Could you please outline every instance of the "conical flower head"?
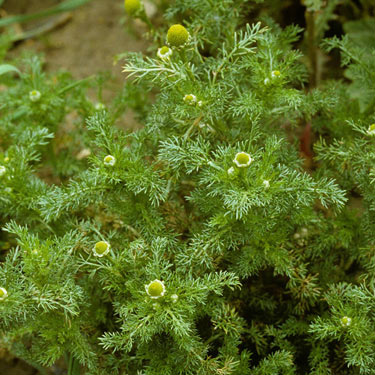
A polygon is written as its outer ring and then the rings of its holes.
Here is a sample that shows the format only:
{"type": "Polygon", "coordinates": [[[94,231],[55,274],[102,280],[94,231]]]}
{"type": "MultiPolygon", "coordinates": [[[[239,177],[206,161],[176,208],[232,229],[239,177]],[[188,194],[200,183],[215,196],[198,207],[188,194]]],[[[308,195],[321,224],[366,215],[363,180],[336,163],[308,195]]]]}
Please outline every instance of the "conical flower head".
{"type": "Polygon", "coordinates": [[[103,161],[104,165],[109,166],[114,166],[116,162],[115,156],[114,158],[112,155],[108,155],[104,157],[103,161]]]}
{"type": "Polygon", "coordinates": [[[171,46],[175,47],[179,47],[182,46],[188,42],[189,38],[189,33],[184,26],[183,26],[179,24],[175,24],[169,28],[167,35],[167,43],[171,46]]]}
{"type": "Polygon", "coordinates": [[[134,15],[139,11],[141,10],[142,6],[142,4],[140,0],[125,0],[124,4],[126,12],[130,15],[134,15]]]}
{"type": "Polygon", "coordinates": [[[233,161],[236,165],[237,167],[241,168],[248,167],[251,163],[253,160],[249,154],[245,152],[240,152],[236,154],[234,159],[233,161]]]}
{"type": "Polygon", "coordinates": [[[94,256],[101,257],[102,257],[108,254],[110,250],[110,245],[108,242],[104,241],[100,241],[96,243],[93,249],[93,252],[94,256]]]}
{"type": "Polygon", "coordinates": [[[145,286],[146,291],[149,296],[153,299],[156,299],[161,297],[164,296],[165,292],[165,287],[163,282],[159,280],[156,279],[149,284],[145,286]]]}
{"type": "Polygon", "coordinates": [[[167,46],[162,46],[164,47],[159,48],[157,54],[160,59],[164,60],[168,60],[172,54],[173,53],[172,49],[167,46]]]}

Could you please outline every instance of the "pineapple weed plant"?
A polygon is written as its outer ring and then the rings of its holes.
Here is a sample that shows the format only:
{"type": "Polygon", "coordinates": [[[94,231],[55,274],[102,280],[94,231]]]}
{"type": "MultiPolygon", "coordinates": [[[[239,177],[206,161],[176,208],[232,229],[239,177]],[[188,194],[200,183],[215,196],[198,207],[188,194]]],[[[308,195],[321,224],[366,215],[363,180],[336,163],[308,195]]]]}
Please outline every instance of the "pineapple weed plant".
{"type": "Polygon", "coordinates": [[[1,345],[41,371],[65,357],[69,374],[111,375],[224,374],[375,374],[375,150],[375,25],[372,1],[357,3],[333,0],[304,2],[306,29],[291,25],[281,28],[275,21],[282,6],[281,2],[226,0],[178,0],[160,5],[166,16],[158,28],[148,19],[141,0],[125,0],[128,21],[140,18],[149,28],[149,54],[124,53],[124,87],[111,104],[102,104],[103,76],[74,81],[68,73],[44,74],[41,59],[35,57],[6,62],[7,36],[1,36],[0,149],[0,188],[2,259],[0,275],[1,345]],[[129,132],[119,126],[127,109],[135,111],[143,128],[129,132]],[[324,38],[330,22],[338,19],[346,34],[341,37],[324,38]],[[321,61],[340,57],[342,69],[332,68],[320,79],[321,61]],[[98,88],[98,104],[88,100],[87,88],[98,88]],[[313,158],[308,145],[313,139],[313,158]]]}

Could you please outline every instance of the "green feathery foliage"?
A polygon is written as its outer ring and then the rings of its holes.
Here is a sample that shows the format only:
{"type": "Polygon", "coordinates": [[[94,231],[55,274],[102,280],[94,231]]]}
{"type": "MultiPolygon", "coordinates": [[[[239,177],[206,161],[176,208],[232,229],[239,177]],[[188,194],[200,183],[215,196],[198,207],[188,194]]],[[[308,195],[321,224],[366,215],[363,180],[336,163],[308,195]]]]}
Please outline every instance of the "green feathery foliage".
{"type": "Polygon", "coordinates": [[[0,59],[0,207],[2,259],[0,271],[0,339],[3,346],[41,371],[65,356],[69,374],[108,375],[118,374],[163,375],[375,374],[375,225],[374,154],[375,116],[375,75],[374,6],[363,0],[357,20],[343,17],[351,6],[347,1],[339,8],[339,1],[306,1],[306,31],[295,25],[283,27],[270,18],[283,8],[280,1],[200,0],[177,0],[166,9],[164,25],[155,28],[142,9],[132,15],[145,21],[154,40],[149,54],[123,53],[125,86],[111,104],[103,105],[101,98],[102,76],[75,81],[68,73],[45,74],[40,58],[34,56],[15,61],[6,60],[7,38],[1,44],[0,59]],[[323,55],[341,53],[342,77],[329,70],[322,77],[318,68],[323,55]],[[168,46],[167,33],[173,24],[184,25],[184,43],[168,46]],[[346,36],[324,38],[330,24],[340,12],[346,36]],[[142,127],[136,131],[124,131],[124,113],[131,107],[142,127]],[[87,96],[87,88],[98,87],[98,103],[92,103],[87,96]],[[308,142],[314,142],[314,155],[308,142]]]}

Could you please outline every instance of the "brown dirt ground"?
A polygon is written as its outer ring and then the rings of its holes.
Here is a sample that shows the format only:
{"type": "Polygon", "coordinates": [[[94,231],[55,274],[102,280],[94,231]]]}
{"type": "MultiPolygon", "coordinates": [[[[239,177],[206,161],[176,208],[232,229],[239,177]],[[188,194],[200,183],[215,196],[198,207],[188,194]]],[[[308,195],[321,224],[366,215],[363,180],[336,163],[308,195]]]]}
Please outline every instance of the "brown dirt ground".
{"type": "MultiPolygon", "coordinates": [[[[17,54],[22,50],[28,49],[44,53],[47,64],[47,69],[51,71],[62,69],[70,71],[77,78],[83,78],[100,71],[110,71],[122,82],[124,78],[119,65],[113,66],[113,55],[126,51],[136,51],[145,50],[147,43],[141,38],[142,32],[137,38],[126,33],[122,24],[127,21],[124,19],[123,0],[94,0],[70,13],[71,17],[66,23],[55,30],[38,38],[25,41],[14,50],[17,54]]],[[[8,14],[29,13],[44,9],[58,2],[51,0],[5,0],[4,8],[8,14]]],[[[21,25],[25,30],[37,26],[35,24],[21,25]]],[[[39,24],[48,21],[43,19],[39,24]]]]}
{"type": "MultiPolygon", "coordinates": [[[[121,65],[113,65],[113,58],[116,54],[126,51],[145,51],[148,44],[141,36],[146,30],[139,24],[139,35],[131,35],[125,31],[125,20],[122,0],[94,0],[89,3],[65,16],[55,16],[56,21],[64,17],[65,21],[58,27],[47,33],[33,39],[26,40],[16,45],[11,51],[11,56],[19,56],[25,49],[45,54],[46,67],[47,71],[66,70],[71,72],[75,78],[80,79],[99,72],[108,71],[115,77],[111,82],[111,86],[104,94],[104,98],[109,100],[122,85],[125,77],[121,72],[121,65]]],[[[5,0],[1,12],[1,16],[32,13],[57,4],[58,0],[5,0]]],[[[12,357],[0,348],[0,375],[38,375],[37,371],[23,362],[12,357]]],[[[47,22],[53,22],[52,18],[26,24],[11,26],[16,33],[30,30],[47,22]]],[[[127,113],[128,127],[135,127],[134,120],[131,113],[127,113]]],[[[50,368],[50,374],[64,374],[60,368],[50,368]]]]}
{"type": "MultiPolygon", "coordinates": [[[[143,36],[147,30],[143,22],[137,21],[136,26],[137,33],[130,33],[126,23],[130,21],[125,15],[123,0],[92,0],[87,4],[71,12],[44,19],[23,24],[18,24],[11,26],[16,34],[36,29],[43,25],[56,23],[58,25],[51,31],[34,38],[25,40],[17,44],[10,52],[11,57],[18,56],[25,51],[31,51],[43,54],[45,58],[47,71],[65,70],[71,72],[74,78],[81,79],[100,72],[109,72],[113,78],[107,83],[102,93],[104,104],[112,99],[123,84],[125,78],[122,72],[121,63],[114,65],[114,56],[125,51],[145,51],[150,42],[143,36]]],[[[3,5],[4,15],[29,14],[58,4],[59,0],[6,0],[3,5]]],[[[132,111],[128,110],[123,119],[126,128],[135,129],[139,127],[132,111]]],[[[96,90],[88,94],[96,102],[96,90]]]]}

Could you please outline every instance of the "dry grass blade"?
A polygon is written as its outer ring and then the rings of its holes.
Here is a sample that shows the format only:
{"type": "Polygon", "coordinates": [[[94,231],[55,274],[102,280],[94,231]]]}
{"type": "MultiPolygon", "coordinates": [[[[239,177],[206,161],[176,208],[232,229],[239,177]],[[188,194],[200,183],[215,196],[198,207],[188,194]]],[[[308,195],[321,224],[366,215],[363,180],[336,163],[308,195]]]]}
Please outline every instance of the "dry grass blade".
{"type": "Polygon", "coordinates": [[[49,8],[36,13],[21,15],[12,16],[0,19],[0,27],[4,27],[16,23],[20,23],[42,18],[51,16],[60,13],[70,11],[79,7],[91,1],[92,0],[67,0],[59,4],[54,7],[49,8]]]}

